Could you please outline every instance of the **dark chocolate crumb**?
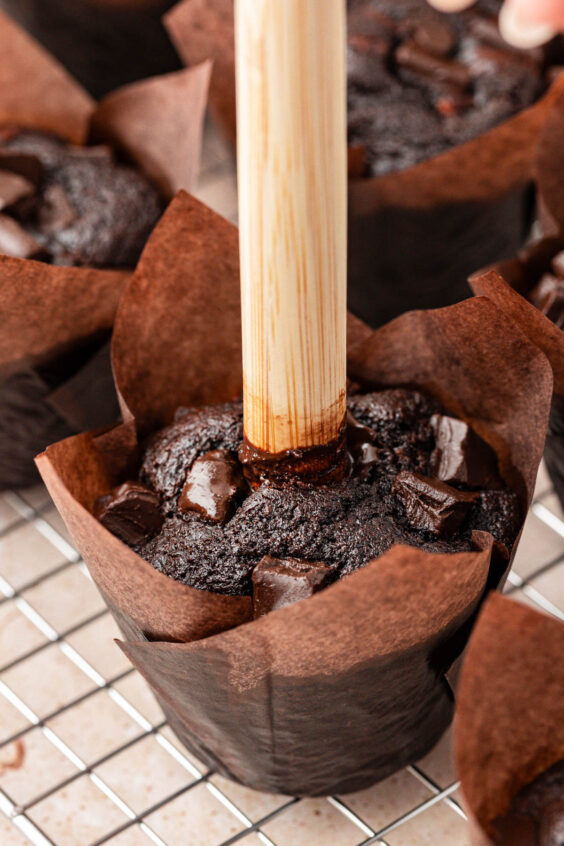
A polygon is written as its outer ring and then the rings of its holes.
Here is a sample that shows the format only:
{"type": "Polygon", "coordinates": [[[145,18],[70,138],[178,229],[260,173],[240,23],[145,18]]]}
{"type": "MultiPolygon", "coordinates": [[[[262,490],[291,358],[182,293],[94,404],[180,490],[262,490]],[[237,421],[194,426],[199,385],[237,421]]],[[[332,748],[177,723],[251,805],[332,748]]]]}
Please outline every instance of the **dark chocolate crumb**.
{"type": "Polygon", "coordinates": [[[235,457],[243,435],[241,403],[177,411],[175,422],[152,437],[145,450],[139,478],[159,495],[164,522],[161,532],[134,548],[164,574],[198,588],[225,594],[251,594],[253,571],[264,557],[322,563],[337,576],[345,576],[382,554],[395,543],[411,544],[436,553],[472,549],[472,531],[488,531],[510,551],[520,527],[520,506],[516,494],[504,489],[465,493],[463,481],[452,488],[429,476],[435,443],[433,416],[445,412],[437,402],[415,390],[391,389],[349,397],[348,405],[355,422],[349,420],[350,478],[328,486],[297,483],[284,487],[267,481],[243,498],[238,492],[226,513],[212,517],[179,503],[179,497],[198,459],[211,451],[226,451],[235,457]],[[442,498],[431,521],[413,519],[414,510],[406,509],[405,478],[415,479],[442,498]],[[365,447],[371,449],[368,461],[365,447]]]}

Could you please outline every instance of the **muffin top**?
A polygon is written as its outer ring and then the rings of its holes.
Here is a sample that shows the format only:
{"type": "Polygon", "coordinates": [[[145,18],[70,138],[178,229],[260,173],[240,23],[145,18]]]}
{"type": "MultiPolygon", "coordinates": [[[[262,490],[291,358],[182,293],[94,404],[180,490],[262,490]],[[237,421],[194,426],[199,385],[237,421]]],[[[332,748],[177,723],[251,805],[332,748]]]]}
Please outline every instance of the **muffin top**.
{"type": "Polygon", "coordinates": [[[563,58],[560,41],[545,48],[528,51],[518,51],[503,41],[497,28],[497,14],[501,5],[500,0],[482,0],[464,13],[444,15],[431,8],[425,0],[358,0],[349,4],[348,79],[349,143],[362,151],[366,171],[374,176],[409,167],[480,135],[534,102],[547,86],[547,67],[563,58]]]}
{"type": "Polygon", "coordinates": [[[37,259],[60,265],[125,268],[135,266],[146,241],[164,209],[164,201],[157,190],[142,173],[130,166],[116,162],[112,150],[106,146],[81,147],[67,144],[55,135],[9,127],[0,131],[0,253],[17,257],[37,259]]]}
{"type": "Polygon", "coordinates": [[[144,451],[138,479],[125,484],[99,500],[95,511],[101,522],[161,572],[190,586],[225,594],[251,594],[253,583],[283,579],[312,590],[363,566],[397,543],[414,545],[430,551],[449,552],[474,549],[473,530],[489,531],[508,556],[520,526],[520,508],[517,496],[506,488],[498,474],[496,454],[466,423],[447,414],[434,400],[419,392],[400,388],[350,396],[346,430],[350,469],[345,479],[333,485],[249,483],[237,455],[243,439],[242,408],[241,403],[179,410],[173,423],[150,438],[144,451]]]}

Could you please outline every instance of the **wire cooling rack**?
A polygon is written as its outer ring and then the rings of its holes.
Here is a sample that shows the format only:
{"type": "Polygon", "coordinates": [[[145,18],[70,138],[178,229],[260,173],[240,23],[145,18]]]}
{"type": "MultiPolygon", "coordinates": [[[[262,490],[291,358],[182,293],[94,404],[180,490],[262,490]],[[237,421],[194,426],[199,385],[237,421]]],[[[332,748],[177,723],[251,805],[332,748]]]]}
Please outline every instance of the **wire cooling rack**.
{"type": "MultiPolygon", "coordinates": [[[[344,846],[445,844],[463,846],[467,837],[457,789],[449,764],[448,736],[428,758],[366,792],[312,801],[262,795],[229,783],[206,768],[179,746],[143,682],[112,642],[113,624],[43,487],[3,494],[0,502],[0,843],[45,846],[122,846],[154,843],[160,846],[228,846],[234,844],[276,846],[344,846]]],[[[564,520],[555,497],[542,474],[507,591],[564,621],[564,520]]]]}

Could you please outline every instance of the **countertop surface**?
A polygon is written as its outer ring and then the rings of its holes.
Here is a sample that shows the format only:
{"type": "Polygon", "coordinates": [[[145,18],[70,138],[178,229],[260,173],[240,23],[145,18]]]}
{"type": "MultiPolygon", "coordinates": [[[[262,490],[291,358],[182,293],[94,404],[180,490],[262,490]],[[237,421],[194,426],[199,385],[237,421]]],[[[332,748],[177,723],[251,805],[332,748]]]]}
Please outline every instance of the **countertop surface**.
{"type": "MultiPolygon", "coordinates": [[[[210,772],[179,745],[141,676],[132,669],[112,639],[120,636],[43,486],[0,495],[0,845],[21,846],[30,842],[39,846],[141,846],[152,843],[170,846],[260,846],[358,846],[376,842],[390,846],[467,846],[469,841],[451,761],[451,731],[426,758],[372,788],[346,797],[306,800],[262,794],[244,788],[210,772]]],[[[506,590],[512,596],[564,621],[564,517],[542,467],[534,502],[506,590]]],[[[233,221],[236,215],[236,188],[230,154],[214,133],[207,131],[199,197],[233,221]]]]}

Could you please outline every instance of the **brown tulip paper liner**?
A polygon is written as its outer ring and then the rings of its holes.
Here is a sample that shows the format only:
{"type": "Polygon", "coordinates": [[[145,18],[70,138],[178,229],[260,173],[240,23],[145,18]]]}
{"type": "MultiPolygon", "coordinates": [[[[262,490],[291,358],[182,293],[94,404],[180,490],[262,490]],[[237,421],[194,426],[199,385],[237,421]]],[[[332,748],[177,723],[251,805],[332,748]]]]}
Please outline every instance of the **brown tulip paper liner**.
{"type": "Polygon", "coordinates": [[[534,167],[542,228],[547,236],[514,257],[473,274],[469,281],[474,293],[487,297],[510,316],[533,343],[543,351],[550,361],[554,375],[554,393],[545,452],[547,467],[561,502],[564,506],[564,332],[529,302],[528,297],[542,275],[550,270],[550,262],[554,255],[564,248],[564,89],[560,88],[554,98],[539,136],[534,167]]]}
{"type": "MultiPolygon", "coordinates": [[[[409,309],[438,307],[454,303],[470,295],[467,278],[476,269],[513,255],[523,243],[532,223],[533,157],[538,135],[554,97],[564,90],[564,79],[559,79],[536,104],[478,138],[407,170],[373,178],[349,180],[349,308],[371,326],[378,326],[409,309]]],[[[210,110],[230,143],[235,141],[235,82],[233,36],[233,0],[182,0],[163,18],[171,38],[187,66],[211,57],[215,63],[210,88],[210,110]]]]}
{"type": "Polygon", "coordinates": [[[176,5],[164,15],[163,21],[166,29],[179,55],[188,67],[208,59],[213,59],[214,69],[210,85],[209,106],[213,117],[230,143],[235,146],[236,136],[235,50],[234,45],[234,0],[185,0],[176,5]]]}
{"type": "MultiPolygon", "coordinates": [[[[427,752],[451,720],[454,699],[444,675],[462,649],[487,583],[499,584],[508,561],[491,561],[492,538],[476,532],[472,551],[440,556],[402,545],[312,599],[251,622],[250,598],[220,596],[188,587],[164,576],[104,529],[91,513],[95,500],[117,483],[134,476],[139,461],[137,439],[170,422],[177,406],[230,400],[242,390],[237,234],[235,227],[181,191],[160,221],[120,302],[113,335],[113,364],[126,422],[104,433],[78,435],[48,448],[38,459],[39,469],[77,545],[124,634],[123,648],[154,689],[182,742],[209,765],[243,783],[266,790],[310,795],[361,789],[427,752]]],[[[504,477],[519,493],[525,515],[543,445],[553,378],[546,358],[487,300],[476,299],[436,312],[407,314],[375,333],[349,316],[349,369],[351,378],[366,387],[416,385],[437,397],[449,410],[467,420],[496,450],[504,477]]]]}
{"type": "Polygon", "coordinates": [[[455,760],[469,817],[474,846],[514,846],[513,841],[494,839],[492,822],[507,812],[513,799],[519,791],[551,766],[564,758],[564,625],[555,619],[539,613],[524,605],[492,593],[482,609],[467,649],[458,689],[455,725],[455,760]]]}
{"type": "MultiPolygon", "coordinates": [[[[118,301],[130,273],[121,271],[56,267],[31,261],[0,257],[0,487],[23,486],[38,481],[32,458],[49,443],[86,428],[114,423],[119,415],[108,351],[100,351],[100,344],[108,340],[118,301]],[[59,374],[55,394],[45,373],[55,368],[59,374]]],[[[0,12],[0,124],[12,124],[54,133],[73,143],[83,144],[89,139],[110,143],[136,164],[161,190],[168,199],[180,188],[192,186],[195,182],[210,71],[210,63],[133,84],[113,93],[97,105],[44,49],[0,12]]]]}

